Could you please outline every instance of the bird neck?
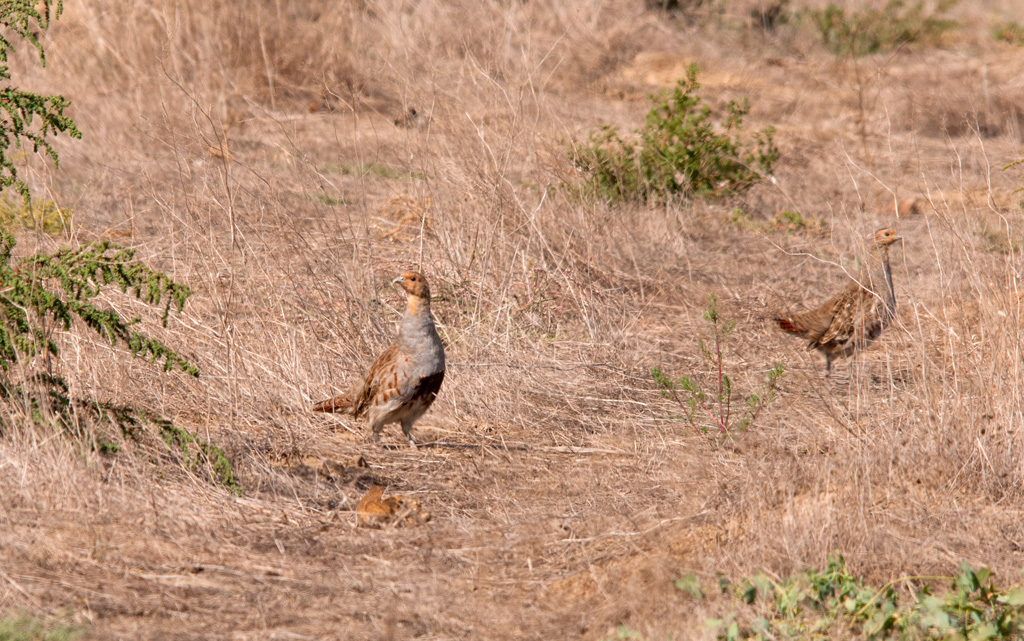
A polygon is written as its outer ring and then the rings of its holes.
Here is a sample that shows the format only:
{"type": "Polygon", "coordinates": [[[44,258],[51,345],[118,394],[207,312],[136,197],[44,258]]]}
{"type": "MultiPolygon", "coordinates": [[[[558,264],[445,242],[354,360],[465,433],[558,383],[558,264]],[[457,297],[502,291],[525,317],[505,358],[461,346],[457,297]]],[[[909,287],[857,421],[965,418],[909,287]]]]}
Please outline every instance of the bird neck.
{"type": "Polygon", "coordinates": [[[888,247],[884,247],[880,250],[883,276],[885,281],[885,287],[882,293],[885,306],[889,317],[891,318],[895,316],[896,306],[895,292],[892,280],[889,258],[888,247]]]}
{"type": "Polygon", "coordinates": [[[413,317],[425,314],[429,316],[430,312],[430,299],[410,294],[409,294],[407,298],[407,309],[405,315],[407,317],[413,317]]]}
{"type": "Polygon", "coordinates": [[[430,348],[435,342],[439,342],[433,318],[430,309],[430,303],[429,298],[409,295],[408,300],[408,306],[400,326],[397,339],[400,346],[412,352],[420,352],[426,348],[429,353],[433,353],[430,348]]]}

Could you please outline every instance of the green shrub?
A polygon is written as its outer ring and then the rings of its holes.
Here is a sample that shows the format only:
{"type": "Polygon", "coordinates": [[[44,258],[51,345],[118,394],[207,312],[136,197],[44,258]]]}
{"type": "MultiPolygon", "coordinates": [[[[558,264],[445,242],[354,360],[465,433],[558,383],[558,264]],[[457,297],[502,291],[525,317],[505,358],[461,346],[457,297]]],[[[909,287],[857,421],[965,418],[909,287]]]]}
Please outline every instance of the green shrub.
{"type": "Polygon", "coordinates": [[[787,233],[809,231],[818,231],[824,229],[828,226],[828,221],[806,216],[795,210],[783,210],[778,212],[769,220],[762,223],[757,222],[741,208],[734,208],[727,220],[742,231],[770,232],[783,231],[787,233]]]}
{"type": "MultiPolygon", "coordinates": [[[[870,7],[848,13],[833,2],[822,9],[809,9],[809,14],[821,35],[823,42],[832,54],[838,57],[856,57],[889,51],[901,45],[917,43],[928,45],[939,45],[945,34],[959,26],[956,21],[925,14],[923,1],[909,6],[901,0],[890,0],[882,10],[870,7]]],[[[936,15],[946,12],[956,4],[956,0],[941,0],[935,8],[936,15]]]]}
{"type": "MultiPolygon", "coordinates": [[[[1003,167],[1004,171],[1024,166],[1024,157],[1023,157],[1009,163],[1003,167]]],[[[1012,193],[1016,194],[1024,191],[1024,175],[1022,175],[1021,180],[1022,186],[1015,188],[1012,193]]],[[[1017,202],[1020,209],[1024,210],[1024,200],[1017,202]]]]}
{"type": "Polygon", "coordinates": [[[684,411],[686,420],[702,435],[716,429],[722,436],[733,437],[748,430],[764,408],[776,397],[778,385],[784,372],[781,364],[777,364],[766,373],[766,381],[764,387],[748,395],[741,411],[733,407],[732,380],[724,367],[723,346],[735,326],[735,321],[722,321],[717,306],[717,297],[711,294],[703,316],[712,336],[712,343],[707,345],[702,338],[699,342],[701,354],[713,370],[706,376],[682,376],[677,380],[673,380],[656,367],[650,371],[663,396],[673,401],[684,411]],[[701,379],[712,378],[711,386],[701,384],[701,379]],[[712,391],[706,391],[709,386],[712,391]]]}
{"type": "Polygon", "coordinates": [[[616,127],[607,126],[590,133],[587,144],[576,144],[570,154],[571,161],[586,177],[586,189],[599,197],[612,201],[629,200],[665,200],[674,196],[707,198],[745,191],[763,179],[762,172],[769,174],[779,155],[773,141],[774,129],[765,129],[756,135],[754,144],[741,139],[743,117],[750,111],[746,101],[727,103],[725,120],[717,124],[713,122],[710,109],[697,96],[697,68],[695,64],[672,91],[651,99],[654,104],[634,139],[620,136],[616,127]]]}
{"type": "Polygon", "coordinates": [[[82,323],[114,345],[123,345],[133,356],[147,359],[168,371],[176,369],[198,378],[200,370],[162,342],[135,329],[139,319],[125,319],[118,312],[97,306],[93,300],[105,286],[112,286],[148,304],[162,308],[162,322],[166,326],[172,307],[180,312],[192,291],[161,273],[134,259],[134,251],[104,242],[93,243],[75,250],[67,249],[15,259],[12,255],[16,242],[12,235],[0,230],[0,401],[20,406],[38,425],[56,424],[92,448],[105,452],[117,452],[116,437],[103,429],[111,425],[118,427],[121,437],[137,438],[143,425],[154,426],[173,453],[179,455],[187,467],[194,469],[201,463],[207,464],[212,481],[237,490],[237,485],[223,452],[157,416],[127,407],[99,403],[86,399],[70,399],[64,378],[52,371],[59,371],[58,346],[52,338],[52,329],[70,330],[75,323],[82,323]],[[26,378],[13,380],[13,365],[20,362],[30,367],[26,378]]]}
{"type": "MultiPolygon", "coordinates": [[[[43,151],[57,166],[59,158],[46,137],[51,134],[64,133],[79,139],[81,134],[72,120],[63,113],[70,103],[60,95],[45,96],[23,91],[15,87],[5,86],[0,91],[0,192],[12,186],[28,201],[30,194],[27,186],[18,176],[11,150],[30,144],[34,152],[43,151]]],[[[55,5],[51,0],[6,0],[0,3],[0,81],[6,85],[12,78],[7,62],[9,52],[14,50],[14,45],[4,32],[9,32],[25,40],[38,51],[41,64],[45,67],[45,56],[38,32],[49,28],[52,19],[57,19],[62,11],[62,0],[58,0],[55,5]]]]}

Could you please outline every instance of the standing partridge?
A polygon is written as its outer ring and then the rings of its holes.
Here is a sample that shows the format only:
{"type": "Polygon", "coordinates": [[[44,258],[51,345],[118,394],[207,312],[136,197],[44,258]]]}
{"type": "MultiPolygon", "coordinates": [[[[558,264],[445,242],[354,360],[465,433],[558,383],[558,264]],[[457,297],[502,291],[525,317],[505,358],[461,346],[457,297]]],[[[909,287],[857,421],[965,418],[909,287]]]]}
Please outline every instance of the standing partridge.
{"type": "Polygon", "coordinates": [[[407,272],[392,281],[407,292],[407,307],[396,339],[390,347],[377,357],[363,380],[346,393],[316,404],[312,409],[319,412],[346,412],[355,417],[367,415],[375,442],[379,441],[381,431],[386,424],[399,422],[411,447],[416,448],[412,433],[413,423],[424,414],[435,400],[445,375],[445,353],[430,310],[430,292],[425,276],[416,272],[407,272]]]}
{"type": "Polygon", "coordinates": [[[832,361],[840,357],[847,357],[865,348],[881,334],[896,315],[896,303],[889,259],[889,247],[901,238],[894,229],[881,229],[873,235],[878,257],[870,260],[865,276],[859,281],[852,282],[840,292],[816,309],[790,315],[779,315],[773,319],[784,331],[798,335],[809,341],[808,349],[816,349],[826,356],[826,378],[830,375],[832,361]]]}

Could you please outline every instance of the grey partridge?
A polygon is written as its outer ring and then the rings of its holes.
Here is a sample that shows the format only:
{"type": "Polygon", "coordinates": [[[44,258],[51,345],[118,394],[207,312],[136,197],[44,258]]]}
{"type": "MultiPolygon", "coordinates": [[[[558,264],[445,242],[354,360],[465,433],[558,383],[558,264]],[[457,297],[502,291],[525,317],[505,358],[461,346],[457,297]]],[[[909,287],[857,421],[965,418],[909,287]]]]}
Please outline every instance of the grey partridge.
{"type": "Polygon", "coordinates": [[[832,361],[841,357],[847,357],[865,348],[880,335],[896,315],[896,302],[889,259],[889,247],[901,238],[894,229],[885,228],[875,232],[874,243],[878,254],[877,259],[871,260],[864,276],[860,281],[854,281],[841,291],[816,309],[790,315],[778,315],[773,319],[784,331],[798,335],[809,341],[808,349],[816,349],[826,356],[826,377],[830,376],[832,361]]]}
{"type": "Polygon", "coordinates": [[[363,380],[346,393],[318,403],[312,409],[319,412],[346,412],[357,418],[366,415],[376,443],[384,426],[390,423],[400,423],[411,447],[416,448],[412,433],[414,422],[422,416],[434,402],[442,384],[445,373],[445,353],[430,310],[430,291],[426,278],[418,272],[407,272],[392,281],[407,292],[407,307],[396,339],[390,347],[377,357],[363,380]]]}

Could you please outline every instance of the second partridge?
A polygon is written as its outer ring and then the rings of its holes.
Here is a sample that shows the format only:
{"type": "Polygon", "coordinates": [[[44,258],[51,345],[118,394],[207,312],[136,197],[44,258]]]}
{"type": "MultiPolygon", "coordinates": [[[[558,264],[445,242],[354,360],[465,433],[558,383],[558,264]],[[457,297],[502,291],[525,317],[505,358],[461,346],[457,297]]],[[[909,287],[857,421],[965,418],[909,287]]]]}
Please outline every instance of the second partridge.
{"type": "Polygon", "coordinates": [[[773,319],[784,331],[798,335],[809,341],[808,349],[815,349],[826,355],[826,378],[830,375],[833,360],[851,355],[865,348],[880,335],[896,315],[896,301],[889,259],[890,246],[901,239],[896,230],[887,228],[875,232],[874,242],[878,255],[871,260],[864,276],[860,281],[854,281],[816,309],[793,314],[778,315],[773,319]]]}

